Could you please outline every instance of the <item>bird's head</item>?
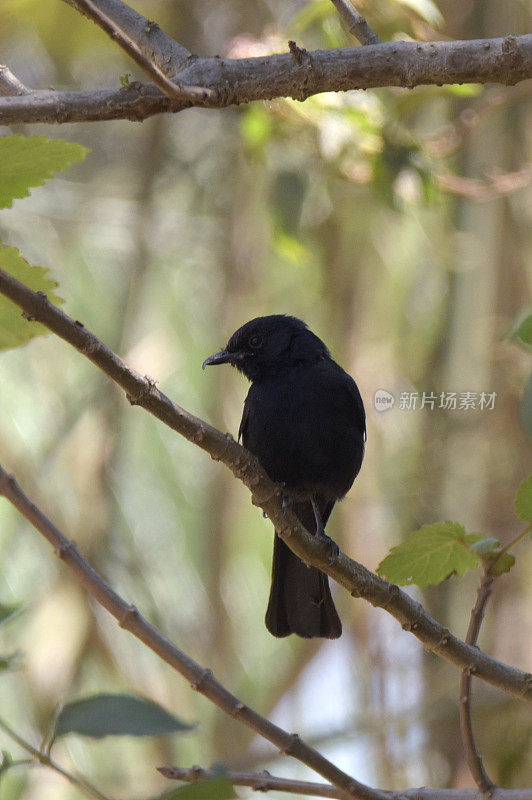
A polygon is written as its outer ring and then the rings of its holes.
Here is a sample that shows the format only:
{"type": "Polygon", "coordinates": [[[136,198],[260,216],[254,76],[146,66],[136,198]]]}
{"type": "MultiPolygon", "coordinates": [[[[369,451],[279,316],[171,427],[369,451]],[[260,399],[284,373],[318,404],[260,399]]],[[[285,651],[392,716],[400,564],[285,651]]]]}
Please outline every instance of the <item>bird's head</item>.
{"type": "Polygon", "coordinates": [[[304,363],[313,362],[327,358],[329,354],[325,344],[309,330],[304,322],[294,317],[283,315],[272,315],[253,319],[246,323],[233,334],[225,348],[205,360],[202,366],[230,363],[247,376],[252,381],[268,376],[282,373],[295,368],[304,363]]]}

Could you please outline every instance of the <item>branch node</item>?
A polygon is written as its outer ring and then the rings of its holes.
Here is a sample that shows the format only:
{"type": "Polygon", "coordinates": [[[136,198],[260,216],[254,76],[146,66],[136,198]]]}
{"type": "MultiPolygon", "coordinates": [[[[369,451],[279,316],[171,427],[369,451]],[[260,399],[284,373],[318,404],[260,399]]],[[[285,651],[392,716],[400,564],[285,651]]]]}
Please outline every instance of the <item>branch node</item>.
{"type": "Polygon", "coordinates": [[[239,715],[246,709],[246,705],[242,702],[238,701],[235,706],[233,711],[230,712],[232,717],[235,718],[239,715]]]}
{"type": "Polygon", "coordinates": [[[54,551],[56,556],[62,561],[67,555],[71,555],[77,552],[76,544],[72,539],[70,541],[63,543],[56,547],[54,551]]]}
{"type": "Polygon", "coordinates": [[[300,737],[296,732],[290,736],[290,740],[286,747],[280,748],[280,752],[284,755],[293,755],[294,748],[301,742],[300,737]]]}
{"type": "Polygon", "coordinates": [[[440,646],[444,647],[448,645],[449,641],[449,637],[451,636],[450,631],[446,628],[442,626],[442,630],[440,638],[437,643],[435,649],[437,650],[440,646]]]}
{"type": "Polygon", "coordinates": [[[118,619],[118,623],[121,628],[127,629],[131,619],[135,618],[139,616],[139,612],[136,606],[132,604],[129,604],[118,619]]]}
{"type": "Polygon", "coordinates": [[[144,377],[145,382],[144,387],[138,395],[134,396],[126,392],[126,397],[131,406],[139,405],[143,402],[145,398],[151,394],[153,389],[156,387],[156,381],[146,374],[144,377]]]}
{"type": "Polygon", "coordinates": [[[263,792],[268,792],[272,786],[271,778],[271,774],[266,770],[264,770],[259,774],[258,779],[253,787],[254,791],[263,792]]]}
{"type": "Polygon", "coordinates": [[[195,443],[201,443],[203,440],[205,435],[205,431],[203,427],[204,426],[200,426],[197,431],[193,434],[192,439],[195,443]]]}
{"type": "Polygon", "coordinates": [[[205,668],[201,673],[197,679],[191,683],[191,687],[195,690],[200,692],[204,689],[207,682],[213,678],[213,673],[211,669],[205,668]]]}

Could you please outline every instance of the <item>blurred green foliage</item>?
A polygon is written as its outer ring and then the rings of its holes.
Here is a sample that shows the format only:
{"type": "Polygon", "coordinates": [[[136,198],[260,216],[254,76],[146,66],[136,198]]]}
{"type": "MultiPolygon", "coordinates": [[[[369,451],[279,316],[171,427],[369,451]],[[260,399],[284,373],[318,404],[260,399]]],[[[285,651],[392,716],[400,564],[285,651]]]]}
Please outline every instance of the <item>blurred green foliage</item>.
{"type": "MultiPolygon", "coordinates": [[[[326,341],[337,360],[356,377],[369,412],[366,462],[349,496],[334,512],[329,532],[349,554],[373,568],[410,531],[440,519],[459,519],[467,530],[487,530],[504,545],[523,529],[512,508],[515,488],[530,471],[530,452],[520,414],[521,392],[530,371],[530,355],[503,336],[531,301],[530,188],[501,192],[485,203],[480,190],[496,175],[520,170],[529,146],[530,88],[519,86],[388,89],[276,101],[222,111],[192,110],[135,124],[124,121],[12,131],[45,135],[91,148],[88,158],[0,215],[1,240],[50,270],[58,281],[66,310],[185,408],[236,434],[247,385],[235,372],[201,373],[201,362],[244,321],[258,314],[285,312],[300,315],[326,341]],[[399,408],[400,393],[496,392],[494,409],[399,408]],[[372,399],[379,388],[394,394],[395,406],[377,412],[372,399]]],[[[206,456],[127,401],[91,364],[57,338],[48,335],[0,356],[0,458],[31,496],[124,597],[251,706],[302,735],[358,778],[381,786],[464,785],[467,780],[457,729],[457,672],[431,658],[383,612],[336,592],[345,632],[339,643],[273,640],[262,625],[269,585],[272,533],[243,488],[206,456]]],[[[14,668],[0,672],[0,715],[34,744],[48,731],[61,703],[97,692],[140,694],[199,726],[186,737],[95,741],[70,736],[55,743],[55,758],[113,797],[154,797],[168,787],[156,765],[222,762],[236,768],[274,771],[313,779],[192,692],[184,681],[87,601],[87,596],[18,514],[4,502],[0,506],[0,604],[24,606],[0,628],[0,654],[22,653],[14,668]]],[[[120,76],[144,77],[103,33],[65,4],[7,0],[0,9],[1,58],[27,86],[73,88],[120,85],[120,76]]],[[[285,50],[288,37],[307,48],[354,45],[329,2],[146,2],[135,6],[197,54],[285,50]]],[[[480,37],[527,31],[529,8],[517,1],[414,3],[358,3],[382,38],[480,37]]],[[[514,787],[532,779],[525,754],[531,723],[515,704],[479,685],[474,695],[480,746],[492,778],[514,787]],[[499,730],[512,731],[501,751],[499,730]]],[[[524,669],[530,652],[523,632],[530,606],[530,554],[524,546],[515,569],[498,580],[480,645],[524,669]]],[[[1,775],[2,800],[78,800],[80,790],[45,769],[17,766],[1,775]]],[[[473,577],[423,590],[423,600],[444,625],[463,633],[477,580],[473,577]]],[[[15,761],[26,756],[2,731],[0,743],[15,761]]]]}

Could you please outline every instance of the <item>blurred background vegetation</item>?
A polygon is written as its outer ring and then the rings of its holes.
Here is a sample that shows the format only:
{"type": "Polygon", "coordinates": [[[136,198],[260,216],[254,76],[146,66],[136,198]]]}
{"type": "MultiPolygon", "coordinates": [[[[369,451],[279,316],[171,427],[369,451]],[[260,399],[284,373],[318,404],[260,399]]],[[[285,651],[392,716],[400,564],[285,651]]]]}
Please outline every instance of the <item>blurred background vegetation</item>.
{"type": "MultiPolygon", "coordinates": [[[[125,121],[5,130],[58,137],[86,144],[92,151],[86,161],[0,214],[1,239],[20,248],[28,260],[51,268],[67,310],[185,408],[236,434],[247,385],[230,369],[201,372],[201,363],[242,323],[255,315],[284,312],[303,317],[357,380],[368,411],[367,458],[355,486],[333,516],[329,532],[349,554],[374,569],[389,548],[422,524],[449,518],[506,542],[521,529],[511,504],[517,485],[530,471],[530,437],[521,402],[531,359],[504,336],[531,296],[532,204],[525,166],[532,130],[531,82],[511,88],[483,86],[379,90],[312,97],[303,104],[286,100],[218,111],[192,110],[135,124],[125,121]],[[497,392],[494,410],[400,410],[399,392],[497,392]],[[397,404],[384,414],[373,409],[376,389],[393,392],[397,404]]],[[[339,643],[272,639],[264,629],[272,544],[270,525],[249,502],[249,494],[228,472],[143,411],[130,407],[119,390],[68,345],[50,335],[0,356],[0,442],[2,463],[120,593],[246,702],[309,740],[358,778],[383,787],[471,785],[458,734],[458,670],[429,654],[383,612],[336,591],[345,633],[339,643]]],[[[109,795],[131,798],[154,796],[168,785],[154,770],[156,765],[226,762],[230,767],[312,777],[192,692],[186,683],[94,606],[41,538],[6,503],[0,505],[0,604],[21,604],[23,610],[0,630],[0,656],[19,651],[18,668],[0,674],[0,715],[25,737],[37,744],[61,702],[98,691],[132,691],[152,698],[199,727],[187,736],[154,740],[111,739],[95,743],[72,736],[57,744],[56,759],[85,775],[109,795]]],[[[288,37],[307,49],[355,44],[343,30],[329,0],[136,1],[135,7],[196,53],[242,56],[285,50],[288,37]]],[[[60,1],[4,0],[0,13],[1,60],[32,88],[117,87],[124,72],[144,78],[102,32],[60,1]]],[[[532,6],[525,0],[360,0],[358,6],[382,38],[477,38],[527,32],[532,6]]],[[[532,780],[530,718],[516,700],[478,683],[474,703],[479,740],[491,777],[509,787],[532,780]]],[[[522,545],[515,570],[498,581],[480,642],[489,652],[524,669],[532,669],[531,553],[522,545]]],[[[71,800],[81,794],[49,770],[10,769],[0,789],[5,800],[71,800]]],[[[478,574],[418,594],[432,613],[461,636],[465,634],[478,574]]],[[[0,732],[0,746],[19,757],[17,747],[0,732]]]]}

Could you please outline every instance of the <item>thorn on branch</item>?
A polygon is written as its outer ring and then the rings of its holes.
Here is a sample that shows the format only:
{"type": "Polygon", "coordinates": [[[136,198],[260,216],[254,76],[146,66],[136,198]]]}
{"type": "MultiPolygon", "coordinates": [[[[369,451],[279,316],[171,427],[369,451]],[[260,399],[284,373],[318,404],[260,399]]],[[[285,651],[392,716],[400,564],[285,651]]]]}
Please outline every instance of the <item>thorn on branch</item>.
{"type": "Polygon", "coordinates": [[[309,55],[307,50],[298,46],[295,41],[289,39],[288,43],[289,49],[295,63],[299,66],[303,65],[305,62],[309,63],[309,55]]]}

